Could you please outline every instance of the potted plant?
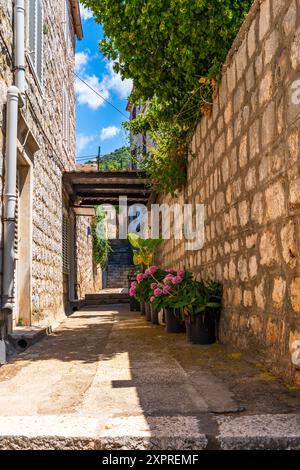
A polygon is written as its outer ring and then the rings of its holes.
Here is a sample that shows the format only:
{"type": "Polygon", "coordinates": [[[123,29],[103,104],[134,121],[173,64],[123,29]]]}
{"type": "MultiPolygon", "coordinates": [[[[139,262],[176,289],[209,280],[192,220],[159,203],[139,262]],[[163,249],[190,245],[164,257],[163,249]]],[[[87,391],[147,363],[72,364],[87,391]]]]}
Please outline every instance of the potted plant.
{"type": "Polygon", "coordinates": [[[182,312],[183,307],[185,307],[187,300],[185,296],[187,291],[187,287],[193,283],[193,274],[184,270],[174,271],[170,270],[163,281],[164,285],[170,290],[165,310],[166,328],[167,332],[172,333],[181,333],[186,331],[184,319],[182,312]]]}
{"type": "MultiPolygon", "coordinates": [[[[155,248],[161,243],[162,239],[160,238],[153,238],[145,239],[134,233],[129,233],[128,238],[133,250],[133,261],[134,265],[139,267],[142,275],[151,265],[153,261],[154,253],[155,248]]],[[[144,301],[141,301],[141,305],[140,307],[142,316],[146,314],[147,321],[151,321],[151,311],[150,304],[144,301]]]]}
{"type": "Polygon", "coordinates": [[[151,313],[149,304],[151,289],[150,290],[151,279],[144,273],[140,273],[136,275],[136,280],[131,283],[129,291],[130,298],[134,298],[141,304],[141,314],[146,315],[147,321],[151,321],[151,313]]]}
{"type": "MultiPolygon", "coordinates": [[[[130,311],[141,311],[141,306],[140,302],[137,301],[135,297],[131,296],[130,297],[130,311]]],[[[128,276],[128,290],[130,293],[130,289],[133,282],[134,284],[136,280],[136,274],[133,272],[131,272],[128,276]]]]}
{"type": "Polygon", "coordinates": [[[212,344],[216,342],[222,301],[222,285],[216,282],[211,281],[207,282],[204,281],[200,282],[195,281],[186,294],[186,298],[188,301],[183,310],[186,324],[187,336],[188,343],[197,344],[212,344]]]}
{"type": "Polygon", "coordinates": [[[178,305],[179,301],[182,301],[182,294],[185,284],[191,282],[192,274],[182,270],[178,271],[172,270],[163,271],[159,270],[160,277],[158,275],[156,281],[151,285],[152,293],[150,300],[151,303],[158,313],[163,307],[165,311],[166,331],[170,333],[181,333],[185,331],[185,325],[180,306],[178,305]]]}

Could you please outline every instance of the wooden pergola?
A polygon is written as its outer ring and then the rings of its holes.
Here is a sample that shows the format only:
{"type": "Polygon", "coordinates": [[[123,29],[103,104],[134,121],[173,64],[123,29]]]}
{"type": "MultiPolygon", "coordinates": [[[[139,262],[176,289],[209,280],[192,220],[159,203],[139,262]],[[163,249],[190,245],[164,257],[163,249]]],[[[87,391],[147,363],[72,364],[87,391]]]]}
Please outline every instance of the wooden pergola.
{"type": "Polygon", "coordinates": [[[98,205],[104,204],[119,205],[119,197],[126,196],[128,206],[135,204],[143,204],[147,205],[151,192],[148,186],[148,180],[144,172],[137,170],[113,171],[86,171],[79,170],[64,173],[63,178],[63,185],[68,194],[71,206],[76,209],[85,208],[92,208],[98,205]]]}

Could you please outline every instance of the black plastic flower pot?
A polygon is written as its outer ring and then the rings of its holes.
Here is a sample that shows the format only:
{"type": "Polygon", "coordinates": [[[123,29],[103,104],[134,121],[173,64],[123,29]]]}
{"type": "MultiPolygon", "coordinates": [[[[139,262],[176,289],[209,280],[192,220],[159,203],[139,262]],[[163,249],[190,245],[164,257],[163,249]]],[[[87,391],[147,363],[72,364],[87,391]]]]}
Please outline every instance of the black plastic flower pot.
{"type": "Polygon", "coordinates": [[[146,321],[151,322],[152,318],[151,317],[151,307],[149,303],[147,301],[145,304],[145,311],[146,321]]]}
{"type": "Polygon", "coordinates": [[[144,316],[146,311],[145,310],[145,302],[141,302],[140,305],[140,311],[142,316],[144,316]]]}
{"type": "Polygon", "coordinates": [[[185,328],[185,324],[182,320],[181,317],[181,313],[179,309],[167,308],[166,310],[165,308],[166,329],[167,333],[184,333],[186,329],[185,328]]]}
{"type": "Polygon", "coordinates": [[[207,345],[216,343],[216,315],[212,312],[204,314],[204,316],[198,315],[193,318],[191,322],[186,321],[186,326],[187,340],[189,343],[196,344],[207,345]]]}
{"type": "Polygon", "coordinates": [[[156,308],[152,305],[151,306],[151,320],[153,324],[158,325],[159,323],[158,316],[158,312],[156,308]]]}
{"type": "Polygon", "coordinates": [[[134,297],[131,297],[130,300],[130,311],[140,311],[141,307],[140,301],[139,303],[134,297]]]}

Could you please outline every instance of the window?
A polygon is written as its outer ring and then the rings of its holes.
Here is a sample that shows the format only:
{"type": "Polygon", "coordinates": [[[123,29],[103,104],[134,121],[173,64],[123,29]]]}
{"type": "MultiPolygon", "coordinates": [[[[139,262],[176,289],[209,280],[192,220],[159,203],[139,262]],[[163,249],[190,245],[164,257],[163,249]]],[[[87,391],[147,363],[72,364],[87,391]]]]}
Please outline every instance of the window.
{"type": "Polygon", "coordinates": [[[40,85],[43,86],[43,4],[42,0],[28,0],[28,40],[29,54],[32,67],[38,80],[40,85]]]}
{"type": "Polygon", "coordinates": [[[63,114],[62,118],[63,122],[63,127],[62,131],[63,135],[63,142],[66,149],[69,150],[70,142],[70,113],[69,100],[67,90],[65,86],[63,86],[63,114]]]}

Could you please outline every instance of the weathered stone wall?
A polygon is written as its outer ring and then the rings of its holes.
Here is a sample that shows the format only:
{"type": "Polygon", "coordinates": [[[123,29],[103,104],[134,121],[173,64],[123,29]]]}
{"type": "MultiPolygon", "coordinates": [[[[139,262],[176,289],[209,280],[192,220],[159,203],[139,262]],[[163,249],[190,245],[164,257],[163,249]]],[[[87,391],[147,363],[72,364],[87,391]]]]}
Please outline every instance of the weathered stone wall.
{"type": "MultiPolygon", "coordinates": [[[[196,156],[189,158],[187,185],[176,202],[199,203],[205,204],[205,245],[200,251],[186,252],[183,241],[172,239],[163,243],[157,254],[157,261],[167,267],[185,267],[192,270],[199,278],[220,280],[224,285],[224,305],[221,327],[221,340],[235,344],[239,348],[261,354],[274,370],[289,380],[295,379],[300,383],[300,373],[292,363],[293,341],[300,338],[300,268],[299,264],[300,192],[299,153],[300,105],[292,102],[292,85],[300,76],[300,3],[296,0],[264,0],[255,2],[235,41],[224,66],[223,77],[218,96],[214,101],[211,116],[202,118],[197,127],[191,147],[196,156]]],[[[164,198],[163,202],[175,202],[170,198],[164,198]]]]}
{"type": "MultiPolygon", "coordinates": [[[[5,110],[6,96],[8,84],[12,83],[12,42],[13,38],[11,33],[12,21],[12,2],[8,1],[6,2],[2,0],[0,4],[0,63],[0,194],[3,195],[3,189],[4,161],[3,157],[5,146],[5,110]]],[[[3,242],[3,235],[2,226],[1,224],[0,237],[0,286],[2,286],[2,264],[3,242]]],[[[3,213],[3,205],[0,201],[0,216],[2,221],[3,213]]],[[[4,321],[0,321],[0,329],[3,322],[4,321]]]]}
{"type": "MultiPolygon", "coordinates": [[[[43,51],[43,66],[44,80],[43,89],[40,88],[30,66],[28,55],[26,55],[26,106],[21,112],[28,124],[30,130],[38,142],[41,149],[31,156],[33,168],[33,186],[32,269],[32,324],[50,323],[61,318],[64,314],[62,251],[62,233],[63,201],[62,172],[75,168],[75,103],[74,80],[74,31],[71,15],[69,26],[69,39],[66,43],[64,17],[64,2],[60,0],[44,0],[43,51]],[[66,88],[69,100],[70,140],[68,147],[63,140],[63,87],[66,88]]],[[[13,84],[12,70],[13,66],[12,59],[13,25],[12,2],[8,0],[0,2],[0,46],[1,50],[0,61],[0,167],[1,171],[0,188],[3,196],[5,140],[5,124],[6,92],[8,87],[13,84]]],[[[81,228],[86,234],[87,221],[82,221],[81,228]]],[[[84,262],[88,262],[86,252],[84,262]]]]}

